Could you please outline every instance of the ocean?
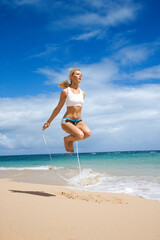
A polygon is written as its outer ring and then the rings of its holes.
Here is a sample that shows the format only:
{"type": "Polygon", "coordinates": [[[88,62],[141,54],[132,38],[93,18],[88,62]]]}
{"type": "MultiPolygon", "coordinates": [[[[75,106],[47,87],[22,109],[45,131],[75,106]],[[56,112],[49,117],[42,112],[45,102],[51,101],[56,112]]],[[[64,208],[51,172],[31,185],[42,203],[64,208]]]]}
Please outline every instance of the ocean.
{"type": "Polygon", "coordinates": [[[106,152],[80,153],[79,157],[81,168],[79,168],[77,154],[52,154],[52,163],[48,154],[38,155],[27,155],[5,156],[0,156],[0,178],[8,178],[12,180],[34,183],[58,185],[69,187],[67,188],[78,189],[88,191],[104,192],[119,193],[123,193],[131,195],[135,195],[140,197],[155,200],[160,200],[160,151],[128,151],[124,152],[106,152]]]}

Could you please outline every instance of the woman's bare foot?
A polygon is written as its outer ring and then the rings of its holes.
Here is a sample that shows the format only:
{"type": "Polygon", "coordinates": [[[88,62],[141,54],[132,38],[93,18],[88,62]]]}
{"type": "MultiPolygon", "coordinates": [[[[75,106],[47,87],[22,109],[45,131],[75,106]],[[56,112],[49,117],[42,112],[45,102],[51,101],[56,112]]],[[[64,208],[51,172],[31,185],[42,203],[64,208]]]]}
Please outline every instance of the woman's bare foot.
{"type": "Polygon", "coordinates": [[[64,145],[67,152],[70,152],[70,148],[69,143],[71,142],[67,141],[67,137],[64,137],[64,145]]]}
{"type": "Polygon", "coordinates": [[[74,153],[74,150],[73,141],[70,141],[69,144],[70,152],[74,153]]]}

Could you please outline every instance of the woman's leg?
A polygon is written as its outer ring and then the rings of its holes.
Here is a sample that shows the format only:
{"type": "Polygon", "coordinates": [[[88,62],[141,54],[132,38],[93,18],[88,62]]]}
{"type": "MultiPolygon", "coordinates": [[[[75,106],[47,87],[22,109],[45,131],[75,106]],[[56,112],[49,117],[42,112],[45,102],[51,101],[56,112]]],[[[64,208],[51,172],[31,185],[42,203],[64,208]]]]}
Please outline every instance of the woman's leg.
{"type": "Polygon", "coordinates": [[[70,135],[64,138],[64,142],[66,151],[74,152],[73,143],[75,141],[83,140],[84,139],[88,138],[91,134],[91,132],[87,125],[81,121],[79,122],[78,122],[76,126],[71,123],[67,122],[68,123],[63,123],[62,125],[62,129],[68,133],[70,134],[70,135]]]}
{"type": "Polygon", "coordinates": [[[70,152],[74,152],[73,143],[74,141],[78,141],[83,139],[84,138],[84,134],[81,129],[80,129],[76,126],[69,122],[65,122],[67,123],[62,123],[61,125],[63,130],[69,134],[70,134],[69,136],[65,137],[64,138],[64,143],[66,151],[70,152]]]}
{"type": "Polygon", "coordinates": [[[80,129],[83,133],[84,134],[84,138],[82,139],[85,139],[89,137],[90,137],[91,133],[91,130],[89,128],[84,122],[81,121],[77,123],[76,127],[80,129]]]}

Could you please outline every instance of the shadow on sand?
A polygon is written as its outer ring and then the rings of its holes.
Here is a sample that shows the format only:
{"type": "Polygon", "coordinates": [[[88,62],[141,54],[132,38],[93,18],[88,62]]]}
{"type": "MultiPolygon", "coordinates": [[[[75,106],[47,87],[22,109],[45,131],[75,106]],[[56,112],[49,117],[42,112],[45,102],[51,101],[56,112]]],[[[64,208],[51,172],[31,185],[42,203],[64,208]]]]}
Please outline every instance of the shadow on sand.
{"type": "Polygon", "coordinates": [[[46,197],[50,197],[55,196],[53,197],[57,196],[49,193],[48,193],[37,191],[28,191],[14,190],[8,190],[14,193],[23,193],[28,194],[41,196],[46,197]]]}

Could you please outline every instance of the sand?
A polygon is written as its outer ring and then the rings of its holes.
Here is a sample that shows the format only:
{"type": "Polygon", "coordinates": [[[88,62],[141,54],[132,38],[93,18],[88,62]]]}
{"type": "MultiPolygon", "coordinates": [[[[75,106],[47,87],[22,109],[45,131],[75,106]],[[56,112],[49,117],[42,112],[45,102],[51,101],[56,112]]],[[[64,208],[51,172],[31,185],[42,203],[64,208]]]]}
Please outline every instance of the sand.
{"type": "Polygon", "coordinates": [[[70,190],[63,187],[57,186],[35,184],[16,182],[5,179],[0,179],[0,240],[160,240],[160,202],[122,194],[99,193],[74,190],[70,190]]]}

